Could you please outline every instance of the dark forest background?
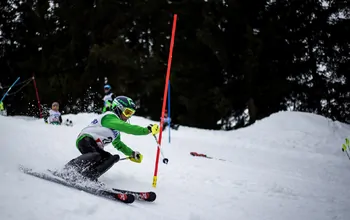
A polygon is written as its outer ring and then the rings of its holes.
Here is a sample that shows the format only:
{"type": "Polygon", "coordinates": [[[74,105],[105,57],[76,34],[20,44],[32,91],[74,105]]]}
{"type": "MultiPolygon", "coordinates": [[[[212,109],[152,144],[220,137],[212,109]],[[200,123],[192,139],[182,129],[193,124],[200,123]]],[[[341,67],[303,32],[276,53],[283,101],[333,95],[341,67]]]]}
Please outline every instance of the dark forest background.
{"type": "MultiPolygon", "coordinates": [[[[159,0],[2,0],[0,4],[0,81],[3,87],[9,86],[20,76],[22,82],[35,75],[41,102],[49,107],[53,101],[58,101],[65,113],[100,111],[102,107],[103,86],[106,76],[115,93],[129,96],[140,102],[140,108],[136,114],[158,120],[160,116],[169,49],[173,15],[178,14],[177,26],[171,73],[171,116],[174,122],[184,125],[212,129],[234,129],[233,119],[238,120],[237,126],[245,126],[278,111],[292,109],[298,111],[311,112],[344,122],[350,122],[350,1],[326,0],[188,0],[167,1],[159,0]],[[93,109],[87,107],[95,102],[93,109]]],[[[35,94],[32,84],[7,97],[4,102],[10,115],[19,114],[39,116],[35,94]]]]}

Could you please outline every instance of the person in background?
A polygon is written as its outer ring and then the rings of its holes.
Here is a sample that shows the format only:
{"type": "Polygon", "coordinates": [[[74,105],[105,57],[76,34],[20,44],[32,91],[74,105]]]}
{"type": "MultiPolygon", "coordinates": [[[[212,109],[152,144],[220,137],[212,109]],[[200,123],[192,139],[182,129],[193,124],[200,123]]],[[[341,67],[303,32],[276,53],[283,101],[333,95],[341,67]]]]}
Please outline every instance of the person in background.
{"type": "Polygon", "coordinates": [[[62,120],[61,113],[59,111],[59,104],[58,102],[54,102],[52,103],[52,107],[49,111],[49,112],[44,115],[44,119],[45,123],[56,125],[60,125],[62,124],[62,120]]]}
{"type": "Polygon", "coordinates": [[[3,102],[0,102],[0,115],[4,115],[5,116],[6,115],[4,107],[3,102]]]}
{"type": "Polygon", "coordinates": [[[165,131],[166,127],[170,124],[171,120],[172,119],[168,118],[167,110],[165,110],[163,122],[163,130],[161,131],[165,131]]]}
{"type": "Polygon", "coordinates": [[[166,127],[170,125],[170,129],[171,128],[175,130],[178,130],[179,126],[180,125],[177,125],[171,122],[171,118],[169,117],[168,116],[167,110],[165,110],[164,117],[163,126],[163,130],[162,130],[163,132],[166,128],[166,127]]]}
{"type": "Polygon", "coordinates": [[[110,111],[111,107],[112,107],[112,103],[115,97],[115,96],[111,90],[112,89],[110,85],[108,84],[107,83],[104,87],[104,91],[105,95],[103,99],[104,103],[104,106],[102,112],[103,113],[107,112],[105,111],[110,111]]]}
{"type": "MultiPolygon", "coordinates": [[[[4,104],[1,100],[0,102],[0,115],[6,115],[5,112],[4,104]]],[[[3,87],[1,86],[1,82],[0,85],[0,98],[2,98],[3,94],[3,87]]]]}

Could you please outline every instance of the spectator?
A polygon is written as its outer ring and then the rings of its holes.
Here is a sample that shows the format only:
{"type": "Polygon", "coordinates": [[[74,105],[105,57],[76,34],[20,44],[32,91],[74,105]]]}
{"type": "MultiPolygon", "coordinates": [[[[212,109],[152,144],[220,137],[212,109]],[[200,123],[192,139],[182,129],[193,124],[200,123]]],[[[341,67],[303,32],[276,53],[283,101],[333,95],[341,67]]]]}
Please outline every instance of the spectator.
{"type": "Polygon", "coordinates": [[[170,129],[171,128],[175,130],[178,130],[179,126],[180,125],[175,124],[172,122],[170,117],[168,117],[167,109],[166,111],[165,109],[163,124],[163,132],[166,128],[166,127],[170,125],[170,129]]]}

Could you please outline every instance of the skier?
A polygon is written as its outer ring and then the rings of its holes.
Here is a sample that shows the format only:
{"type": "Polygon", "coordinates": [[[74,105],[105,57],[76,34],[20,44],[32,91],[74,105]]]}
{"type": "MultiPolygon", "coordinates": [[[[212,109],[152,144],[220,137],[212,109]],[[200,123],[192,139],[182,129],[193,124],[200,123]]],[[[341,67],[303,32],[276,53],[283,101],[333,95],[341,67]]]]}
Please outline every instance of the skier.
{"type": "Polygon", "coordinates": [[[104,86],[104,89],[105,95],[103,99],[104,103],[104,107],[103,108],[102,113],[106,113],[104,112],[109,111],[112,105],[113,99],[114,101],[115,96],[111,90],[111,86],[107,84],[107,85],[104,86]]]}
{"type": "Polygon", "coordinates": [[[51,109],[49,110],[48,114],[45,115],[44,118],[45,123],[47,123],[55,125],[61,125],[62,121],[61,113],[59,111],[59,103],[57,102],[53,102],[52,105],[51,109]]]}
{"type": "Polygon", "coordinates": [[[76,146],[82,155],[81,155],[67,163],[64,169],[69,172],[72,169],[82,175],[86,179],[98,182],[97,179],[114,165],[121,157],[117,154],[114,155],[104,150],[104,146],[110,143],[119,151],[128,157],[132,162],[141,163],[144,156],[139,152],[133,150],[121,141],[121,132],[136,135],[146,135],[151,134],[155,135],[159,133],[159,126],[156,124],[151,124],[147,127],[143,127],[127,123],[127,120],[135,113],[136,109],[135,104],[131,98],[124,96],[118,96],[113,100],[113,104],[110,111],[96,117],[92,121],[88,126],[82,129],[76,140],[76,146]]]}

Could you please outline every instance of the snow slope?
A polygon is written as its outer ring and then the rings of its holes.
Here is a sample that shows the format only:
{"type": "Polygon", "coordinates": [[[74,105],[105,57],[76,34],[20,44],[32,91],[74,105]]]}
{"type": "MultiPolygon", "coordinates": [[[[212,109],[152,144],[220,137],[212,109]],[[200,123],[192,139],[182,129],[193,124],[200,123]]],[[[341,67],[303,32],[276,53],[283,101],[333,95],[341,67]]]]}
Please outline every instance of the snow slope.
{"type": "MultiPolygon", "coordinates": [[[[128,205],[114,202],[27,175],[18,171],[18,165],[22,164],[38,170],[44,170],[48,168],[60,168],[69,160],[80,154],[75,148],[75,139],[80,130],[94,118],[94,114],[64,115],[74,121],[75,127],[45,125],[42,120],[20,117],[0,117],[1,132],[0,137],[1,143],[0,164],[1,183],[0,192],[0,220],[29,220],[98,220],[132,219],[143,220],[157,219],[176,220],[209,220],[213,219],[228,220],[236,219],[241,220],[288,220],[305,219],[309,220],[350,219],[350,195],[349,191],[350,177],[350,162],[341,150],[341,145],[350,133],[350,126],[312,114],[295,112],[279,112],[249,127],[235,131],[213,131],[182,127],[177,131],[172,131],[172,143],[168,144],[168,132],[164,132],[163,147],[164,152],[169,159],[169,165],[160,164],[159,169],[158,185],[156,189],[151,188],[155,160],[156,146],[151,136],[134,136],[123,134],[122,138],[125,143],[144,154],[144,161],[140,165],[125,160],[118,163],[99,179],[109,185],[134,190],[155,190],[158,195],[156,202],[151,204],[138,202],[128,205]],[[213,160],[189,156],[191,150],[230,161],[213,160]]],[[[130,123],[147,126],[151,121],[135,116],[130,123]]],[[[116,153],[116,150],[109,145],[106,150],[116,153]]]]}

